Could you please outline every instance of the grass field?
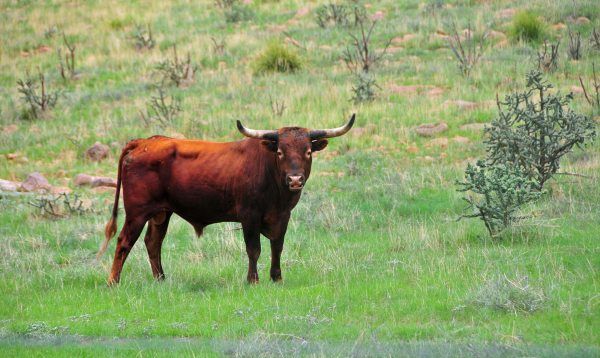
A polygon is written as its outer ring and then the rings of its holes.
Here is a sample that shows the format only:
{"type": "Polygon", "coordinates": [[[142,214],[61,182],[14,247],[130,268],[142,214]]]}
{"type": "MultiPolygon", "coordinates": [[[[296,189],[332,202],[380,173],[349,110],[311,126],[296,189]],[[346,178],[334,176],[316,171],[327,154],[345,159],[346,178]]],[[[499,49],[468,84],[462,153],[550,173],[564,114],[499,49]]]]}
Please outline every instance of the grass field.
{"type": "MultiPolygon", "coordinates": [[[[494,98],[524,88],[524,75],[534,66],[541,41],[527,42],[501,38],[489,39],[482,59],[469,78],[463,78],[439,29],[447,32],[453,20],[458,27],[509,33],[511,18],[502,16],[504,9],[529,9],[546,23],[542,39],[561,40],[558,69],[546,77],[564,94],[579,86],[579,76],[591,80],[593,63],[600,67],[600,51],[591,48],[588,40],[593,28],[600,29],[600,8],[592,1],[437,1],[384,0],[371,2],[367,12],[384,14],[373,35],[373,48],[381,50],[389,38],[415,35],[397,43],[372,72],[380,87],[376,101],[356,105],[351,102],[352,78],[341,58],[353,28],[333,27],[322,29],[315,23],[315,9],[326,1],[251,1],[252,19],[229,24],[215,2],[64,2],[2,1],[0,13],[0,179],[19,180],[38,170],[55,186],[69,186],[94,210],[60,219],[47,218],[30,204],[38,194],[0,194],[0,350],[3,356],[121,355],[252,356],[293,355],[328,356],[600,356],[600,147],[598,141],[567,156],[561,170],[585,176],[555,176],[542,199],[525,209],[532,217],[492,241],[480,220],[457,220],[465,206],[454,182],[462,178],[466,164],[484,155],[483,132],[462,125],[489,122],[497,113],[494,98]],[[208,227],[202,237],[196,238],[192,227],[179,218],[173,219],[162,250],[166,281],[154,282],[144,246],[140,240],[128,258],[119,287],[106,287],[114,242],[99,263],[94,259],[110,214],[114,193],[73,186],[73,178],[80,173],[115,177],[120,149],[129,139],[159,134],[218,141],[239,140],[235,119],[255,129],[296,125],[312,128],[340,126],[355,111],[358,123],[348,135],[331,140],[328,148],[315,156],[311,177],[291,218],[282,259],[283,283],[268,282],[270,255],[266,238],[259,265],[260,285],[245,284],[247,260],[239,224],[221,224],[208,227]],[[181,99],[182,112],[168,126],[146,125],[139,114],[154,91],[156,63],[170,56],[173,43],[182,57],[188,52],[198,68],[195,81],[185,88],[169,87],[168,93],[181,99]],[[48,118],[24,121],[16,80],[43,70],[49,87],[63,93],[48,118]],[[282,41],[291,36],[300,46],[289,45],[304,59],[304,69],[292,74],[253,75],[252,62],[269,41],[282,41]],[[56,26],[76,43],[78,79],[61,80],[56,49],[63,46],[61,36],[45,37],[44,33],[56,26]],[[477,303],[509,295],[511,300],[540,299],[540,308],[532,312],[505,310],[477,303]],[[150,24],[157,43],[152,50],[137,51],[130,36],[136,24],[150,24]],[[579,62],[567,59],[568,31],[559,22],[582,34],[583,56],[579,62]],[[84,150],[97,141],[111,145],[110,158],[98,163],[84,158],[84,150]],[[450,128],[433,139],[416,135],[416,125],[445,121],[450,128]],[[269,97],[287,106],[281,117],[273,113],[269,97]],[[423,85],[415,93],[393,91],[399,85],[423,85]],[[454,100],[474,101],[476,108],[467,110],[452,104],[454,100]],[[222,55],[214,51],[211,36],[226,43],[222,55]],[[510,296],[516,286],[524,296],[510,296]]],[[[577,90],[572,108],[585,114],[599,116],[577,90]]]]}

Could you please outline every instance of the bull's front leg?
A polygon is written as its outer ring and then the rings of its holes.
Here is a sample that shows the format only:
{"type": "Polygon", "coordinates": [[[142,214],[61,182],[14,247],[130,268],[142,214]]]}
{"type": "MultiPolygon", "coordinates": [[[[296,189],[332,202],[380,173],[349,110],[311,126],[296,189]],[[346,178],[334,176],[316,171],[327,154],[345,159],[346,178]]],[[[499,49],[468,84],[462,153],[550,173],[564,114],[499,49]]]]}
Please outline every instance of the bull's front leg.
{"type": "Polygon", "coordinates": [[[271,279],[275,282],[281,281],[282,277],[280,264],[281,254],[283,249],[284,243],[284,238],[287,230],[287,226],[289,221],[290,215],[289,213],[285,213],[285,215],[281,216],[277,222],[277,224],[271,226],[271,230],[266,233],[266,236],[270,239],[271,253],[271,262],[270,275],[271,279]]]}
{"type": "Polygon", "coordinates": [[[260,256],[261,251],[260,234],[260,230],[257,228],[242,224],[245,244],[249,262],[248,267],[247,279],[248,283],[255,284],[259,283],[259,278],[257,270],[257,263],[260,256]]]}

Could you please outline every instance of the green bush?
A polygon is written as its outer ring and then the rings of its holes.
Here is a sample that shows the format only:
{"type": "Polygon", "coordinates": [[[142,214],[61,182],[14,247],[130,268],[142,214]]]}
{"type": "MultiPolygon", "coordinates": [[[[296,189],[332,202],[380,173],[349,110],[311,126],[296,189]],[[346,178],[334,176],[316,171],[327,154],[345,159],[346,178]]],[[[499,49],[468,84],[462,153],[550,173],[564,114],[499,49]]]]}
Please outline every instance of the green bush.
{"type": "Polygon", "coordinates": [[[353,94],[352,101],[356,104],[364,102],[369,102],[374,100],[376,96],[376,89],[378,86],[373,76],[366,72],[360,71],[355,74],[355,83],[352,89],[353,94]]]}
{"type": "Polygon", "coordinates": [[[470,213],[460,216],[467,218],[479,218],[483,220],[491,237],[495,237],[505,229],[525,217],[517,215],[521,206],[540,197],[539,184],[536,180],[531,178],[518,167],[505,164],[491,164],[480,159],[475,165],[469,164],[466,169],[464,181],[458,183],[460,192],[468,192],[467,196],[463,198],[469,205],[470,213]]]}
{"type": "Polygon", "coordinates": [[[255,60],[253,65],[254,73],[256,74],[260,74],[272,72],[279,72],[283,73],[288,72],[295,72],[301,69],[303,65],[303,62],[297,52],[277,42],[270,42],[267,47],[255,60]]]}
{"type": "Polygon", "coordinates": [[[487,280],[474,295],[472,300],[474,304],[484,307],[515,314],[520,312],[529,313],[536,311],[542,308],[546,302],[547,298],[542,289],[531,285],[527,276],[517,276],[510,279],[505,275],[501,275],[487,280]]]}
{"type": "Polygon", "coordinates": [[[524,172],[537,181],[541,187],[560,169],[560,159],[572,150],[574,146],[582,146],[594,138],[596,134],[594,121],[589,117],[570,110],[569,105],[573,98],[572,93],[565,96],[548,91],[554,86],[544,80],[539,71],[534,70],[527,74],[527,87],[525,91],[507,95],[504,102],[498,102],[499,114],[485,130],[487,137],[486,142],[489,160],[494,163],[508,163],[513,166],[518,166],[524,172]]]}
{"type": "Polygon", "coordinates": [[[514,40],[533,41],[541,40],[545,31],[545,23],[536,15],[528,11],[521,11],[514,16],[509,33],[510,37],[514,40]]]}
{"type": "Polygon", "coordinates": [[[224,9],[224,14],[226,22],[233,23],[251,20],[254,16],[254,12],[247,6],[240,4],[235,3],[231,7],[224,9]]]}

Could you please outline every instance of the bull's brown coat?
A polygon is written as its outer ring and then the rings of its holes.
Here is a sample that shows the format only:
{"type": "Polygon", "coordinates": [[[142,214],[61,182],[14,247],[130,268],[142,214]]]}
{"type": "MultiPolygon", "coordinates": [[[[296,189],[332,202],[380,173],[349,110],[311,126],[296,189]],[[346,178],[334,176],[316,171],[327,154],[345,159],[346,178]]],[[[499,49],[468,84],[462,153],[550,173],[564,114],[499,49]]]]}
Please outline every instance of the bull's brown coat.
{"type": "MultiPolygon", "coordinates": [[[[267,135],[260,133],[254,136],[267,139],[248,138],[239,142],[220,143],[192,140],[182,140],[159,136],[131,141],[124,148],[119,161],[117,188],[112,216],[105,229],[106,238],[99,255],[105,250],[110,239],[116,232],[119,192],[122,185],[126,218],[118,239],[112,268],[109,278],[109,284],[119,282],[121,271],[128,254],[147,223],[148,227],[144,240],[148,253],[153,274],[158,279],[165,278],[161,260],[161,248],[171,215],[174,213],[191,223],[199,236],[206,225],[222,222],[241,222],[249,261],[248,282],[258,282],[256,265],[261,251],[260,233],[270,240],[272,255],[270,275],[274,281],[281,280],[280,257],[291,211],[297,204],[301,194],[300,190],[310,174],[312,158],[311,152],[324,149],[327,144],[325,132],[293,127],[286,127],[267,135]]],[[[354,115],[343,133],[350,129],[354,120],[354,115]]],[[[239,124],[240,130],[246,135],[244,127],[239,124]]]]}

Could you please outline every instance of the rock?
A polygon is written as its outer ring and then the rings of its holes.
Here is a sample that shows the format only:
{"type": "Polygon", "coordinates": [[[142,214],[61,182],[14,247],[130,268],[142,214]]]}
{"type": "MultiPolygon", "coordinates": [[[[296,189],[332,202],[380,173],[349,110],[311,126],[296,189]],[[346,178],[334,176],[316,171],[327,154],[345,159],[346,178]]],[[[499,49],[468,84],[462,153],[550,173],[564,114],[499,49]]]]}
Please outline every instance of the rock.
{"type": "Polygon", "coordinates": [[[106,145],[99,142],[96,142],[96,143],[86,150],[85,155],[87,158],[93,161],[100,161],[104,159],[108,156],[109,152],[109,147],[106,145]]]}
{"type": "Polygon", "coordinates": [[[570,91],[575,94],[584,94],[584,89],[581,87],[573,85],[572,87],[571,85],[570,91]]]}
{"type": "Polygon", "coordinates": [[[458,107],[461,109],[469,110],[474,109],[478,107],[478,104],[474,102],[467,101],[461,100],[448,100],[443,103],[443,107],[447,107],[451,105],[458,107]]]}
{"type": "Polygon", "coordinates": [[[427,145],[429,147],[436,147],[447,148],[448,146],[449,141],[447,137],[438,137],[440,138],[431,139],[427,145]]]}
{"type": "Polygon", "coordinates": [[[91,183],[91,187],[99,187],[103,186],[110,187],[115,187],[116,189],[117,184],[117,180],[112,178],[104,177],[94,177],[94,178],[91,183]]]}
{"type": "Polygon", "coordinates": [[[470,142],[469,138],[461,136],[456,136],[451,139],[456,143],[461,144],[468,144],[470,142]]]}
{"type": "Polygon", "coordinates": [[[405,34],[405,35],[393,38],[391,42],[394,44],[402,44],[408,41],[415,39],[418,36],[415,34],[405,34]]]}
{"type": "Polygon", "coordinates": [[[10,153],[6,154],[6,159],[13,162],[18,163],[26,163],[29,161],[27,157],[22,155],[22,154],[16,152],[14,153],[10,153]]]}
{"type": "Polygon", "coordinates": [[[11,124],[9,125],[4,127],[2,131],[4,135],[5,134],[10,135],[18,130],[18,126],[15,124],[11,124]]]}
{"type": "Polygon", "coordinates": [[[581,16],[574,20],[575,24],[582,25],[590,23],[590,19],[589,19],[586,17],[581,16]]]}
{"type": "Polygon", "coordinates": [[[492,30],[487,33],[487,38],[494,40],[505,40],[507,37],[504,33],[499,31],[492,30]]]}
{"type": "Polygon", "coordinates": [[[79,186],[88,185],[92,187],[106,186],[111,187],[116,187],[117,183],[116,179],[105,177],[97,177],[86,174],[78,174],[74,180],[75,185],[79,186]]]}
{"type": "Polygon", "coordinates": [[[51,47],[44,45],[40,45],[36,50],[37,53],[45,53],[51,51],[52,49],[51,47]]]}
{"type": "Polygon", "coordinates": [[[447,130],[448,130],[448,125],[444,122],[439,122],[441,123],[429,124],[425,124],[418,126],[415,130],[418,135],[426,137],[429,137],[439,133],[441,133],[447,130]]]}
{"type": "Polygon", "coordinates": [[[0,179],[0,191],[11,192],[16,192],[21,184],[22,183],[6,180],[0,179]]]}
{"type": "Polygon", "coordinates": [[[298,9],[295,15],[296,18],[304,17],[310,13],[310,11],[309,7],[305,7],[298,9]]]}
{"type": "Polygon", "coordinates": [[[62,194],[68,194],[72,192],[72,191],[70,188],[66,187],[53,187],[50,189],[50,193],[57,195],[62,194]]]}
{"type": "Polygon", "coordinates": [[[383,11],[377,11],[371,16],[371,20],[374,21],[378,21],[384,19],[385,16],[384,15],[383,11]]]}
{"type": "Polygon", "coordinates": [[[423,87],[424,86],[418,85],[396,85],[392,84],[390,87],[390,91],[394,93],[403,94],[409,94],[416,93],[419,89],[423,87]]]}
{"type": "Polygon", "coordinates": [[[438,96],[444,93],[444,91],[443,89],[438,87],[433,87],[435,88],[430,89],[426,94],[431,97],[436,96],[438,96]]]}
{"type": "Polygon", "coordinates": [[[417,146],[411,145],[406,148],[406,151],[409,153],[417,153],[419,152],[419,148],[417,146]]]}
{"type": "Polygon", "coordinates": [[[567,28],[567,27],[564,23],[560,23],[559,21],[559,23],[552,25],[551,28],[557,31],[561,31],[567,28]]]}
{"type": "Polygon", "coordinates": [[[26,179],[22,182],[18,190],[27,192],[38,191],[49,191],[52,187],[45,177],[38,172],[35,172],[28,175],[26,179]]]}
{"type": "Polygon", "coordinates": [[[468,123],[470,124],[466,124],[459,127],[461,129],[459,130],[474,131],[483,131],[486,125],[485,123],[468,123]]]}
{"type": "Polygon", "coordinates": [[[508,8],[499,11],[496,13],[496,17],[504,19],[507,18],[511,18],[517,13],[517,9],[513,8],[508,8]]]}
{"type": "Polygon", "coordinates": [[[74,182],[74,184],[78,186],[85,185],[87,185],[91,183],[94,177],[86,174],[79,174],[75,177],[74,182]]]}

